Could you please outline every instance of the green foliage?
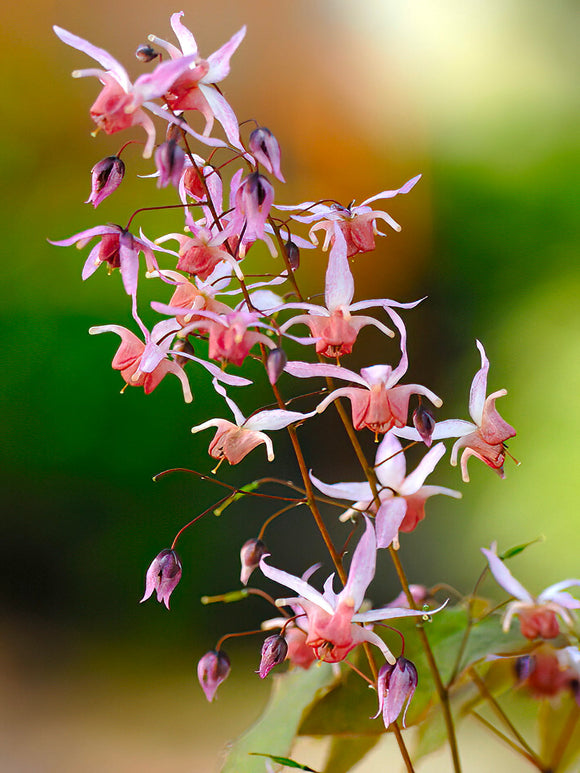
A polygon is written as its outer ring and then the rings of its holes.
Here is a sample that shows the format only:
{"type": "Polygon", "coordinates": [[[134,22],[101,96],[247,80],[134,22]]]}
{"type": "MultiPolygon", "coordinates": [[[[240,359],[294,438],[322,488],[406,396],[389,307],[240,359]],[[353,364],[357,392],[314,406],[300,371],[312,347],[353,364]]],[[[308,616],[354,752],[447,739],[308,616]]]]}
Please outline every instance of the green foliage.
{"type": "Polygon", "coordinates": [[[285,766],[286,767],[293,768],[309,772],[310,773],[317,773],[315,770],[308,766],[300,764],[295,761],[288,758],[269,754],[264,754],[260,753],[250,752],[249,755],[252,756],[266,757],[277,763],[285,766]]]}
{"type": "Polygon", "coordinates": [[[543,541],[543,537],[539,537],[535,539],[517,546],[515,546],[503,552],[499,557],[504,561],[512,557],[521,553],[528,547],[541,541],[543,541]]]}
{"type": "Polygon", "coordinates": [[[332,684],[333,678],[332,668],[327,664],[321,664],[306,671],[298,668],[274,677],[271,698],[264,712],[254,725],[232,745],[221,773],[264,773],[264,762],[256,756],[260,754],[284,756],[288,754],[305,710],[332,684]]]}

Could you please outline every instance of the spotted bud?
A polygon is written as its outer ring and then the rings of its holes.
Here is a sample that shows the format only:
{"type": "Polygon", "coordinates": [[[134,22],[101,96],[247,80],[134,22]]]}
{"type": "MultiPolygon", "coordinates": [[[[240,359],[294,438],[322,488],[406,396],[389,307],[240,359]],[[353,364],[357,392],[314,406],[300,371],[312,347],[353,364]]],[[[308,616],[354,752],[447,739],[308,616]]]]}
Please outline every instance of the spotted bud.
{"type": "Polygon", "coordinates": [[[241,568],[240,580],[243,585],[247,584],[252,573],[259,565],[260,559],[264,556],[267,551],[265,544],[258,538],[253,538],[246,541],[242,547],[240,552],[241,568]]]}
{"type": "Polygon", "coordinates": [[[300,251],[297,245],[293,241],[289,240],[285,243],[285,248],[289,264],[291,269],[295,271],[299,268],[300,262],[300,251]]]}
{"type": "Polygon", "coordinates": [[[288,645],[285,639],[278,633],[267,638],[263,644],[261,654],[261,660],[259,668],[257,672],[263,680],[273,668],[283,662],[288,652],[288,645]]]}
{"type": "Polygon", "coordinates": [[[109,156],[98,162],[91,170],[92,181],[91,188],[91,194],[85,203],[91,203],[96,208],[101,202],[118,188],[122,181],[125,173],[125,164],[118,156],[109,156]]]}

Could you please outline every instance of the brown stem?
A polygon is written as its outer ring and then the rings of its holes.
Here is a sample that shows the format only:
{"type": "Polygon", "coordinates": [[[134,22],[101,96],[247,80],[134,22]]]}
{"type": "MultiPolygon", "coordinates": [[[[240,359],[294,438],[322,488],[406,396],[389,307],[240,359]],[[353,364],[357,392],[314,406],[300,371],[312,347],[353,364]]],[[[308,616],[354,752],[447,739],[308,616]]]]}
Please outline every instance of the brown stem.
{"type": "Polygon", "coordinates": [[[551,772],[556,773],[557,770],[562,760],[569,742],[572,738],[575,727],[580,717],[580,707],[574,703],[562,732],[559,737],[555,748],[551,763],[551,772]]]}
{"type": "Polygon", "coordinates": [[[471,711],[470,715],[478,721],[498,738],[513,749],[515,752],[524,757],[535,767],[544,773],[550,773],[550,771],[544,768],[534,756],[529,754],[526,750],[517,745],[514,741],[504,734],[491,723],[475,711],[471,711]]]}
{"type": "Polygon", "coordinates": [[[541,770],[547,770],[538,756],[515,727],[511,721],[492,694],[490,692],[482,679],[472,665],[468,671],[471,678],[479,690],[481,695],[488,703],[498,718],[506,727],[520,745],[530,756],[534,758],[536,766],[541,770]]]}

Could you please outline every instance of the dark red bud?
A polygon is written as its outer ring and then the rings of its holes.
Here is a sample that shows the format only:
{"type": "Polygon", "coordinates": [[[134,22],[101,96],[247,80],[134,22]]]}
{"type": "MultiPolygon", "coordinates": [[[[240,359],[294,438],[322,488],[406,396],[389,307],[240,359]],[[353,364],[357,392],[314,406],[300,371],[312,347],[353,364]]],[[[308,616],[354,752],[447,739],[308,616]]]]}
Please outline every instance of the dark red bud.
{"type": "Polygon", "coordinates": [[[288,650],[288,646],[286,640],[278,633],[267,638],[263,644],[261,654],[261,660],[259,668],[257,672],[262,679],[266,677],[269,672],[276,666],[283,662],[286,657],[288,650]]]}
{"type": "Polygon", "coordinates": [[[268,171],[276,176],[281,182],[285,181],[280,169],[280,147],[274,135],[265,127],[259,127],[250,134],[249,143],[249,147],[250,151],[258,162],[263,164],[268,171]]]}
{"type": "Polygon", "coordinates": [[[257,172],[249,174],[246,180],[246,190],[248,195],[256,200],[259,207],[264,203],[266,196],[266,189],[271,187],[267,179],[257,172]]]}
{"type": "Polygon", "coordinates": [[[300,251],[297,245],[293,241],[289,240],[285,243],[285,248],[289,264],[292,270],[295,271],[299,268],[300,262],[300,251]]]}
{"type": "Polygon", "coordinates": [[[435,426],[435,420],[431,412],[423,406],[422,402],[420,402],[413,414],[413,423],[423,441],[427,447],[430,447],[432,443],[432,436],[435,426]]]}
{"type": "Polygon", "coordinates": [[[241,566],[241,573],[240,580],[244,586],[246,585],[252,573],[259,565],[260,560],[267,551],[265,544],[257,538],[253,538],[246,541],[242,547],[240,552],[241,566]]]}
{"type": "Polygon", "coordinates": [[[175,361],[180,367],[184,367],[189,358],[181,355],[178,352],[193,356],[195,351],[193,346],[188,338],[177,338],[173,346],[172,351],[175,361]]]}
{"type": "Polygon", "coordinates": [[[158,182],[158,187],[166,187],[170,182],[177,188],[184,169],[186,161],[186,155],[184,151],[177,143],[174,138],[161,144],[157,149],[155,153],[155,163],[159,173],[158,182]]]}
{"type": "Polygon", "coordinates": [[[275,384],[283,371],[288,361],[286,354],[282,348],[276,348],[270,350],[267,356],[266,368],[269,380],[271,384],[275,384]]]}
{"type": "Polygon", "coordinates": [[[109,156],[98,162],[91,170],[92,181],[90,198],[84,203],[92,203],[95,208],[107,197],[118,188],[122,181],[125,173],[125,164],[118,156],[109,156]]]}
{"type": "Polygon", "coordinates": [[[154,50],[150,45],[146,44],[142,44],[137,47],[135,54],[136,58],[145,63],[150,62],[159,56],[159,53],[154,50]]]}

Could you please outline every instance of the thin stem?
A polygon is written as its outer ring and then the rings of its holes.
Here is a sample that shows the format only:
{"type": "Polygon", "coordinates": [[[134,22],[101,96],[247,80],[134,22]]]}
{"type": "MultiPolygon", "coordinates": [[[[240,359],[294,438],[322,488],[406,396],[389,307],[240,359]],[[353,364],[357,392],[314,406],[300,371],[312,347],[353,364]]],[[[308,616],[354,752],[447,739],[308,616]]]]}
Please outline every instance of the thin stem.
{"type": "Polygon", "coordinates": [[[247,631],[232,633],[227,634],[221,637],[216,645],[215,650],[219,651],[223,642],[230,638],[237,638],[245,636],[253,635],[258,634],[262,634],[265,632],[261,629],[254,629],[256,630],[247,631]]]}
{"type": "Polygon", "coordinates": [[[393,732],[397,741],[401,755],[405,764],[408,773],[414,773],[414,768],[403,738],[402,733],[398,725],[398,721],[394,721],[392,725],[393,732]]]}
{"type": "Polygon", "coordinates": [[[176,535],[173,541],[171,546],[171,550],[174,550],[177,543],[182,533],[195,523],[214,509],[224,503],[229,497],[225,497],[215,503],[193,519],[180,529],[176,535]]]}
{"type": "Polygon", "coordinates": [[[519,746],[511,739],[503,733],[487,720],[475,711],[471,711],[470,715],[479,722],[503,742],[512,748],[515,752],[524,757],[535,767],[544,773],[550,773],[550,771],[545,769],[543,766],[538,764],[539,761],[533,756],[519,746]]]}
{"type": "Polygon", "coordinates": [[[498,718],[506,727],[516,740],[527,753],[529,755],[534,758],[535,763],[541,771],[546,769],[538,756],[515,727],[511,721],[492,694],[490,692],[482,679],[472,665],[468,671],[471,678],[479,690],[481,695],[488,703],[498,718]]]}
{"type": "MultiPolygon", "coordinates": [[[[161,472],[154,476],[153,481],[155,482],[160,478],[172,472],[185,472],[197,475],[200,479],[213,482],[232,491],[232,494],[239,494],[251,496],[278,500],[291,502],[295,504],[300,504],[304,500],[261,493],[237,488],[206,474],[186,468],[172,468],[161,472]]],[[[256,483],[269,482],[267,478],[262,481],[255,481],[256,483]]]]}
{"type": "Polygon", "coordinates": [[[552,773],[556,773],[566,751],[568,744],[572,737],[577,723],[580,718],[580,707],[574,702],[566,723],[558,739],[551,762],[551,769],[552,773]]]}
{"type": "Polygon", "coordinates": [[[272,515],[266,520],[262,526],[258,535],[257,539],[262,540],[266,529],[269,524],[278,517],[283,514],[287,512],[295,507],[299,504],[306,504],[306,500],[301,500],[300,502],[294,503],[283,508],[279,510],[272,515]]]}

